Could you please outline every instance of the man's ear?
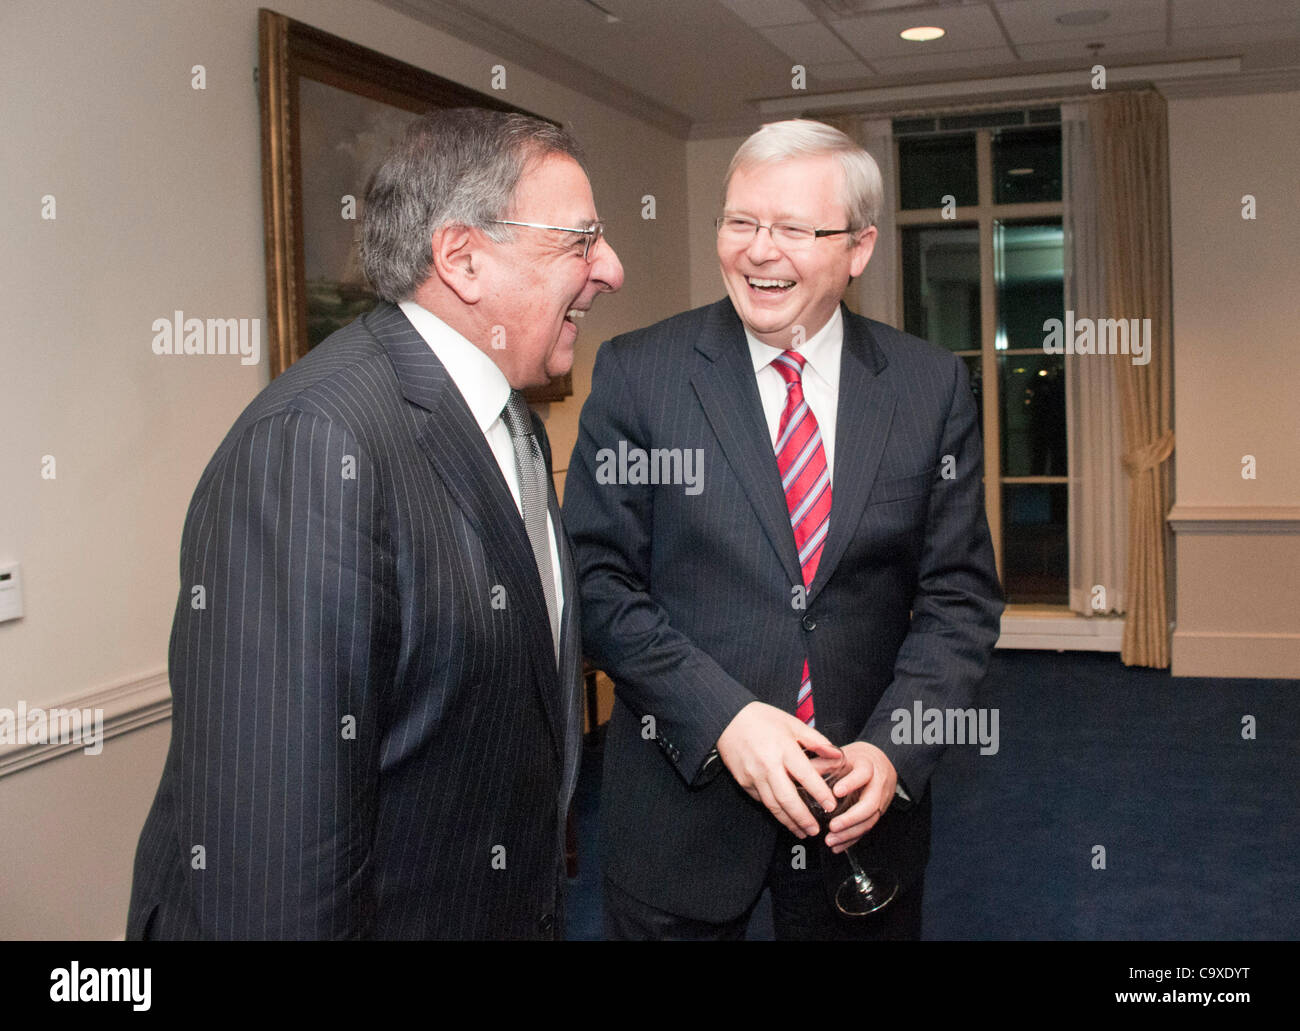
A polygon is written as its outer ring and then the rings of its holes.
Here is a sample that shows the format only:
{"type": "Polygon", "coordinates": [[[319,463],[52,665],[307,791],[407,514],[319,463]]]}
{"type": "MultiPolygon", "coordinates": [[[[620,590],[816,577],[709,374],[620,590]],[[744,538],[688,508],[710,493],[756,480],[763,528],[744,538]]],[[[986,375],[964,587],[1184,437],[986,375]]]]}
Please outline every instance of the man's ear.
{"type": "Polygon", "coordinates": [[[856,239],[851,248],[852,255],[850,273],[851,279],[861,275],[872,255],[878,232],[876,226],[870,226],[855,234],[856,239]]]}
{"type": "Polygon", "coordinates": [[[471,228],[459,225],[447,225],[436,230],[432,237],[432,272],[466,304],[475,304],[482,297],[482,283],[480,275],[485,257],[481,245],[481,233],[471,228]]]}

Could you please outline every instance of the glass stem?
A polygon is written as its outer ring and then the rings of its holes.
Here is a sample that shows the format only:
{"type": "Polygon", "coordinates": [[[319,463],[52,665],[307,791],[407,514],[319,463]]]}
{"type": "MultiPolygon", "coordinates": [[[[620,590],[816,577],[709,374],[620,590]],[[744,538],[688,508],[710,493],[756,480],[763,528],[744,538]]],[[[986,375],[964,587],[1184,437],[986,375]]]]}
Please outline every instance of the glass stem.
{"type": "Polygon", "coordinates": [[[849,846],[844,853],[850,863],[856,888],[859,893],[866,895],[874,891],[874,885],[861,866],[857,859],[854,846],[849,846]]]}

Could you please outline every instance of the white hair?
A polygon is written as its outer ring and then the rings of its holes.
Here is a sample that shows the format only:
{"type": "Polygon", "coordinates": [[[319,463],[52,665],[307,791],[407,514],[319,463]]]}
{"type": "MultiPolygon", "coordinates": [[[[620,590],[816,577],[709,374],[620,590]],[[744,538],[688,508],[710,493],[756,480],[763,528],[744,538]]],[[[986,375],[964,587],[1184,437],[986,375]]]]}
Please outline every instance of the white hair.
{"type": "Polygon", "coordinates": [[[842,169],[843,199],[851,230],[857,231],[876,224],[883,201],[883,184],[878,166],[869,153],[841,131],[823,123],[803,118],[765,124],[740,146],[729,165],[723,187],[723,198],[737,169],[807,157],[834,156],[842,169]]]}

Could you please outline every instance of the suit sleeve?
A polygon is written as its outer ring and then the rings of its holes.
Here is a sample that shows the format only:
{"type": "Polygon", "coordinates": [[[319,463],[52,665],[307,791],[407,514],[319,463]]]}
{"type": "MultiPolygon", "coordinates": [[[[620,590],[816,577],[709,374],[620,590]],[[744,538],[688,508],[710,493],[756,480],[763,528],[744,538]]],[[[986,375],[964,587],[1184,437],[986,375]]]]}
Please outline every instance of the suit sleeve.
{"type": "Polygon", "coordinates": [[[930,497],[910,627],[895,660],[893,679],[858,738],[878,746],[889,756],[911,801],[919,801],[944,750],[944,744],[894,743],[892,713],[901,708],[911,714],[918,699],[924,708],[966,708],[973,704],[975,689],[984,676],[999,632],[1003,601],[984,507],[982,446],[977,421],[977,410],[964,362],[953,362],[954,375],[930,497]]]}
{"type": "MultiPolygon", "coordinates": [[[[618,696],[639,717],[653,716],[655,741],[685,782],[696,784],[721,732],[754,696],[670,622],[666,613],[650,594],[655,487],[647,485],[600,483],[598,478],[599,452],[626,440],[628,448],[653,448],[642,423],[638,399],[630,388],[615,346],[606,343],[597,355],[590,395],[582,411],[578,440],[565,482],[565,523],[574,545],[582,593],[583,641],[588,657],[616,681],[618,696]]],[[[706,777],[717,773],[721,764],[712,763],[706,777]]]]}
{"type": "Polygon", "coordinates": [[[374,689],[392,678],[396,607],[392,594],[391,561],[374,469],[347,430],[315,415],[289,412],[263,418],[245,428],[199,485],[187,519],[181,554],[182,583],[170,653],[176,724],[170,761],[176,781],[176,828],[194,908],[204,939],[301,939],[366,937],[376,902],[367,870],[376,809],[379,739],[374,689]]]}

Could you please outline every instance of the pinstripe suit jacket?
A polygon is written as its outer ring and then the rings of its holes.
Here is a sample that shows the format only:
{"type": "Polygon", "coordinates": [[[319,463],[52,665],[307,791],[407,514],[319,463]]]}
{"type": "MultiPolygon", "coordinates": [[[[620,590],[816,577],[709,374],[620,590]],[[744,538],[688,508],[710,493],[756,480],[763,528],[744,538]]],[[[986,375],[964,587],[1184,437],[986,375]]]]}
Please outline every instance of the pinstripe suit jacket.
{"type": "MultiPolygon", "coordinates": [[[[181,546],[181,586],[169,650],[174,732],[160,787],[139,841],[128,925],[128,938],[550,938],[562,933],[563,821],[576,779],[579,743],[577,586],[553,491],[551,503],[566,588],[561,664],[558,672],[539,578],[522,520],[482,433],[445,369],[398,308],[384,304],[329,338],[279,377],[250,404],[212,458],[191,501],[181,546]]],[[[550,453],[540,421],[533,417],[549,466],[550,453]]]]}
{"type": "Polygon", "coordinates": [[[937,347],[846,310],[837,413],[833,498],[827,542],[806,599],[788,512],[741,322],[726,299],[606,343],[599,352],[566,485],[565,514],[582,582],[585,648],[615,681],[617,699],[607,742],[601,819],[606,873],[626,891],[650,905],[690,918],[718,921],[737,917],[756,899],[771,860],[778,824],[709,757],[721,732],[742,707],[757,699],[792,713],[805,655],[809,661],[819,730],[833,741],[868,740],[888,753],[915,805],[895,804],[864,839],[910,886],[923,872],[929,845],[928,782],[943,746],[893,743],[891,713],[897,708],[968,706],[997,637],[1002,601],[983,507],[981,453],[975,407],[963,361],[937,347]],[[618,449],[621,440],[630,448],[700,449],[703,459],[702,489],[693,496],[677,485],[611,485],[597,480],[600,448],[618,449]],[[951,454],[956,477],[943,475],[951,454]]]}

